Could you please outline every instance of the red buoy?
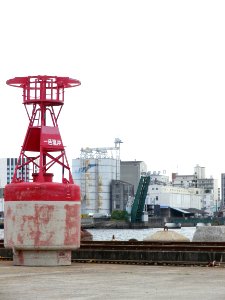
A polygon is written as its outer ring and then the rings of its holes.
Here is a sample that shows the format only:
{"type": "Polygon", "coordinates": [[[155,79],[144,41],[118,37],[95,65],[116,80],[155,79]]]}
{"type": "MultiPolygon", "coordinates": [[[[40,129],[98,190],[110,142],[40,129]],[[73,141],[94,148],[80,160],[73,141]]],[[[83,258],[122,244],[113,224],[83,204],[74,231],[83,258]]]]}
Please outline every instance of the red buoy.
{"type": "Polygon", "coordinates": [[[48,76],[39,76],[18,77],[11,79],[6,82],[8,85],[23,88],[23,102],[29,119],[29,123],[27,131],[16,166],[12,182],[5,187],[4,195],[5,205],[4,232],[4,247],[13,249],[13,259],[15,265],[33,265],[37,266],[48,265],[71,265],[71,250],[80,247],[80,187],[74,183],[59,130],[58,125],[58,120],[64,101],[64,89],[80,85],[78,80],[66,77],[48,76]],[[53,179],[54,175],[52,170],[56,166],[61,168],[61,181],[56,183],[53,179]],[[32,177],[30,182],[25,182],[23,171],[27,165],[32,173],[32,177]]]}

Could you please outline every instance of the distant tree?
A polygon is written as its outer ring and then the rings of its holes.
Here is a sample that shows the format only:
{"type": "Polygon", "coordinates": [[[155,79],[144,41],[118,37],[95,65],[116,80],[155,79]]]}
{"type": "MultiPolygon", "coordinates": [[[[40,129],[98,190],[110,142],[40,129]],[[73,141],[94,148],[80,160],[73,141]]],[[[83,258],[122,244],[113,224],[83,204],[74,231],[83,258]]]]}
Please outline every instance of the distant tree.
{"type": "Polygon", "coordinates": [[[114,210],[113,212],[112,210],[111,219],[118,220],[125,220],[127,221],[129,217],[129,213],[128,215],[127,211],[123,210],[114,210]]]}

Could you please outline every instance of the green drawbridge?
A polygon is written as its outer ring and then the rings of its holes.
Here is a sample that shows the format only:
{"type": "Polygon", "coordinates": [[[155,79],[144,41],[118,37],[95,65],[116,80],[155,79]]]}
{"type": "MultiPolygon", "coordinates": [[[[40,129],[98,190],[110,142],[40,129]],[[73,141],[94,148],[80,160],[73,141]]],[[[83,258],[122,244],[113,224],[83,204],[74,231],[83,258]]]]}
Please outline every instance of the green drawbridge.
{"type": "Polygon", "coordinates": [[[150,182],[150,176],[141,176],[136,194],[134,200],[131,211],[131,223],[138,223],[142,221],[142,216],[144,208],[146,196],[147,196],[148,187],[150,182]]]}

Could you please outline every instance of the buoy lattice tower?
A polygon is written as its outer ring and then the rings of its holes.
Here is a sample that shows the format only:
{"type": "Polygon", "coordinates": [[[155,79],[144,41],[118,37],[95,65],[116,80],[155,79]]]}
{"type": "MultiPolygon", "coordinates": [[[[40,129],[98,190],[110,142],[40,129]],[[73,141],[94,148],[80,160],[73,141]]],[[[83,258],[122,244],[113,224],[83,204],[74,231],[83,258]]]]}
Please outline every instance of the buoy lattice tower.
{"type": "Polygon", "coordinates": [[[22,88],[23,92],[23,102],[29,119],[29,123],[25,138],[17,162],[12,182],[5,187],[4,195],[5,205],[4,232],[4,247],[13,249],[13,259],[15,265],[67,265],[71,264],[71,250],[79,248],[80,244],[80,187],[74,183],[59,130],[58,125],[58,120],[64,101],[64,89],[80,85],[80,81],[68,77],[46,76],[37,75],[39,76],[16,77],[7,81],[8,85],[22,88]],[[61,182],[53,182],[54,175],[51,171],[56,167],[61,168],[61,182]],[[23,169],[28,168],[32,173],[32,177],[29,182],[25,181],[23,169]]]}

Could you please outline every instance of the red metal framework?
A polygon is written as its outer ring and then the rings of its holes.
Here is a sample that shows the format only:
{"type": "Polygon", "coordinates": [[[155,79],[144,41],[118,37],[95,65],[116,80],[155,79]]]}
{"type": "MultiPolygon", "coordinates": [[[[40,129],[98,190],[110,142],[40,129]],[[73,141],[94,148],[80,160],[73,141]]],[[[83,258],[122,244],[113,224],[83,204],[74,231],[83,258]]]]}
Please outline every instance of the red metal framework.
{"type": "Polygon", "coordinates": [[[55,164],[59,164],[62,168],[62,183],[73,183],[72,175],[70,169],[58,127],[58,120],[64,101],[64,89],[80,85],[80,81],[68,77],[46,76],[37,75],[39,76],[17,77],[10,79],[5,83],[11,86],[23,88],[23,101],[29,120],[29,124],[14,174],[12,181],[14,183],[23,180],[23,170],[28,164],[33,173],[33,181],[37,182],[52,181],[53,175],[50,171],[55,164]]]}

